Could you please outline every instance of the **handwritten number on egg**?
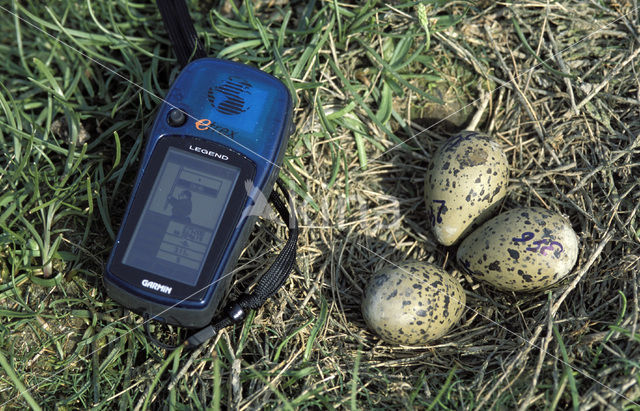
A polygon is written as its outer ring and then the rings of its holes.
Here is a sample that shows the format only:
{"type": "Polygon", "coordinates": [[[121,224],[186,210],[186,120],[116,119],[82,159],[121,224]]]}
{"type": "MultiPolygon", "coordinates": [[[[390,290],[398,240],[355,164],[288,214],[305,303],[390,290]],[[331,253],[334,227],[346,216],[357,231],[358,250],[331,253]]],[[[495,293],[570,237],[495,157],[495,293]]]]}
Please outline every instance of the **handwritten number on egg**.
{"type": "MultiPolygon", "coordinates": [[[[538,252],[538,251],[540,248],[541,244],[546,243],[544,242],[549,240],[538,240],[533,242],[533,244],[536,246],[532,247],[527,247],[526,250],[529,251],[538,252]]],[[[544,253],[543,254],[544,256],[544,253]]]]}
{"type": "Polygon", "coordinates": [[[436,219],[437,223],[442,223],[442,219],[441,215],[443,210],[445,206],[445,201],[443,200],[433,200],[434,203],[439,203],[440,205],[438,209],[438,211],[436,219]]]}
{"type": "MultiPolygon", "coordinates": [[[[561,243],[547,239],[543,239],[539,240],[533,241],[533,245],[526,248],[527,251],[538,252],[544,256],[546,256],[548,251],[555,252],[562,252],[564,249],[561,243]]],[[[533,239],[535,235],[531,232],[523,232],[520,238],[514,237],[511,239],[516,243],[521,242],[525,243],[533,239]]]]}
{"type": "Polygon", "coordinates": [[[517,242],[526,242],[534,238],[534,233],[530,232],[523,232],[521,238],[517,238],[517,237],[512,238],[512,241],[517,242]]]}
{"type": "Polygon", "coordinates": [[[563,245],[558,242],[554,241],[550,241],[549,244],[541,248],[540,251],[541,254],[546,256],[547,251],[550,251],[555,252],[554,246],[560,247],[559,248],[558,252],[562,252],[563,250],[563,245]]]}
{"type": "Polygon", "coordinates": [[[437,216],[430,208],[428,211],[428,217],[432,226],[435,226],[436,223],[442,223],[442,212],[444,211],[446,202],[444,201],[446,200],[433,200],[434,203],[440,204],[437,211],[437,216]]]}

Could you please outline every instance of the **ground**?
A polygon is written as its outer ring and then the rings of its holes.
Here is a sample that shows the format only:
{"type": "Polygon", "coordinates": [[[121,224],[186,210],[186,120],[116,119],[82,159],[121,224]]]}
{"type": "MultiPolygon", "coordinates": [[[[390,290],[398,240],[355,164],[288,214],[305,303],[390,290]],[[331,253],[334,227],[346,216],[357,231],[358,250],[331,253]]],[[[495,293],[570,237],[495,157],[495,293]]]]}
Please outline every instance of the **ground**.
{"type": "MultiPolygon", "coordinates": [[[[639,181],[640,165],[639,11],[636,1],[600,2],[375,2],[188,1],[207,54],[256,66],[280,78],[294,95],[294,131],[280,173],[295,198],[301,229],[296,269],[278,293],[241,325],[230,327],[198,349],[168,351],[153,346],[144,336],[141,317],[125,311],[105,294],[102,275],[135,178],[144,141],[159,102],[180,70],[154,4],[142,2],[58,2],[6,1],[0,3],[0,149],[0,408],[121,409],[285,408],[550,409],[638,409],[640,401],[640,332],[638,328],[638,294],[640,259],[639,181]],[[566,215],[581,242],[578,260],[570,274],[552,289],[528,293],[501,292],[463,272],[455,260],[456,246],[441,247],[430,232],[423,196],[423,177],[436,149],[458,131],[471,127],[495,137],[506,151],[510,169],[508,192],[498,212],[521,206],[538,206],[566,215]],[[359,308],[365,283],[380,268],[408,260],[431,261],[459,279],[467,295],[467,307],[460,322],[444,337],[427,345],[412,347],[387,344],[366,327],[359,308]]],[[[241,292],[257,278],[285,241],[287,228],[276,220],[261,219],[238,263],[232,293],[241,292]]],[[[168,341],[185,331],[153,326],[168,341]]]]}

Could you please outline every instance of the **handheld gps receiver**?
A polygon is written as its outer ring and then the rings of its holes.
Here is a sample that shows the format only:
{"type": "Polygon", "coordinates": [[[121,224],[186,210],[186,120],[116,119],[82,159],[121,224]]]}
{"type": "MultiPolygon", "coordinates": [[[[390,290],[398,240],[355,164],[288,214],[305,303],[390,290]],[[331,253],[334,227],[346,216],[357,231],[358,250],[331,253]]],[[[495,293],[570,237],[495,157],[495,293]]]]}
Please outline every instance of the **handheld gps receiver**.
{"type": "Polygon", "coordinates": [[[108,294],[122,305],[134,311],[168,323],[186,327],[202,327],[210,322],[227,288],[230,277],[226,274],[234,267],[255,221],[253,210],[256,192],[268,198],[277,176],[291,129],[292,102],[289,92],[279,80],[257,69],[237,63],[211,58],[201,58],[186,65],[171,88],[155,119],[125,215],[107,265],[104,281],[108,294]]]}

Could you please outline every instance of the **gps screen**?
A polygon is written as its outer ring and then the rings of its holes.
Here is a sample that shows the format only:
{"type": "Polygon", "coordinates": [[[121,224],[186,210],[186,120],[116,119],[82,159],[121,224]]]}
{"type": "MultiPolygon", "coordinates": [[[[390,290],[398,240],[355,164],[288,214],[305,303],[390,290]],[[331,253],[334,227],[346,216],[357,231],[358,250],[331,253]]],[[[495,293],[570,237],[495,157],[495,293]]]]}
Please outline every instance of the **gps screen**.
{"type": "Polygon", "coordinates": [[[239,174],[240,168],[191,153],[170,146],[160,168],[124,256],[123,264],[192,286],[196,284],[239,174]]]}

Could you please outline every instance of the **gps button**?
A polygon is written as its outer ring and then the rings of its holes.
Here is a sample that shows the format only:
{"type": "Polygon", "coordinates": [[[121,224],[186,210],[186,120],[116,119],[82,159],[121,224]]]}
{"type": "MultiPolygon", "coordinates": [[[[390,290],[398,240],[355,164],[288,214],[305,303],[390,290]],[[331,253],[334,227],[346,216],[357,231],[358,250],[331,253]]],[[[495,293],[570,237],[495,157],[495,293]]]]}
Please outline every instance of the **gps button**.
{"type": "Polygon", "coordinates": [[[182,110],[175,108],[174,108],[169,111],[167,118],[167,121],[170,126],[175,127],[179,127],[183,125],[186,121],[187,117],[182,110]]]}

